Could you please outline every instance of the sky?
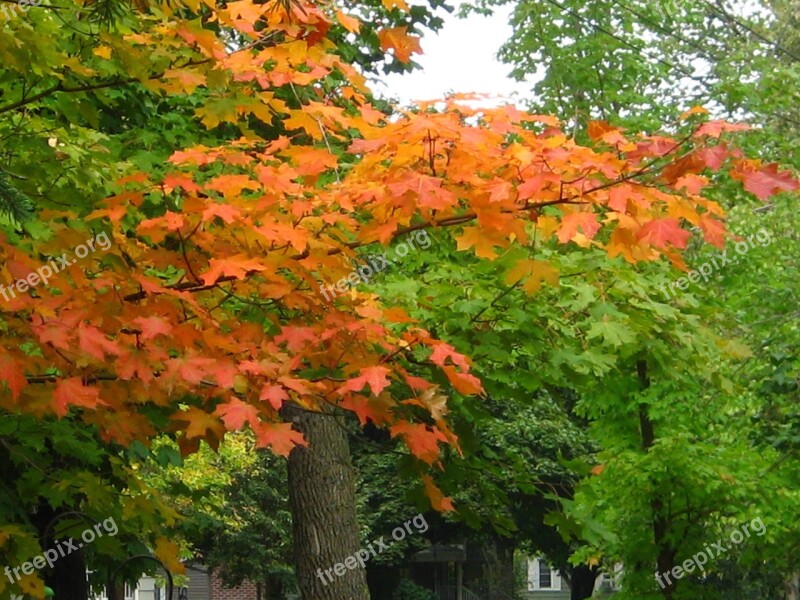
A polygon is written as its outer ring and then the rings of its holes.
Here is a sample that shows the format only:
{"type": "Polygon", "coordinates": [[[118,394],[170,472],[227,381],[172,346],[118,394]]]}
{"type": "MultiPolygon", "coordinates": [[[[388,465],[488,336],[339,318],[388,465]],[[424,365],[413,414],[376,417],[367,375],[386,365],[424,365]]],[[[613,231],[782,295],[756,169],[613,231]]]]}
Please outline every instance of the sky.
{"type": "Polygon", "coordinates": [[[516,92],[524,96],[529,96],[529,86],[516,82],[507,75],[511,67],[496,60],[496,54],[501,45],[511,36],[511,28],[508,23],[513,4],[497,7],[495,14],[489,17],[473,14],[465,19],[460,19],[453,13],[440,12],[445,22],[443,28],[436,34],[426,31],[421,42],[424,55],[415,55],[414,60],[421,65],[422,69],[406,74],[392,74],[384,77],[384,85],[378,87],[387,95],[397,97],[403,103],[419,100],[439,99],[449,92],[473,92],[510,97],[516,92]]]}

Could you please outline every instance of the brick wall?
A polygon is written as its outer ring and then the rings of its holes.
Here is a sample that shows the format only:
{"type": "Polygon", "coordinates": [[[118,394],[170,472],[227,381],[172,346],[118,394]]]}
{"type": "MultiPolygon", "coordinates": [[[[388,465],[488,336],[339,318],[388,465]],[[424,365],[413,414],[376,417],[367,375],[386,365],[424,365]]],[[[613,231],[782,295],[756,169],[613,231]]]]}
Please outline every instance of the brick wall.
{"type": "Polygon", "coordinates": [[[214,573],[211,574],[211,591],[210,600],[257,600],[257,593],[256,584],[251,582],[244,582],[240,587],[234,588],[224,588],[221,579],[214,573]]]}

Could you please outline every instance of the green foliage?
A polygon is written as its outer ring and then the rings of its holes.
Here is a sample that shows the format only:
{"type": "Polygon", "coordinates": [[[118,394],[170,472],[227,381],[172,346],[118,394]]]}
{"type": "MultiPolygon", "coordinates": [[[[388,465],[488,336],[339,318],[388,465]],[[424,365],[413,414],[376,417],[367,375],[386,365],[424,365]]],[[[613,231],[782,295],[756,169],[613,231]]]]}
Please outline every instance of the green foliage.
{"type": "MultiPolygon", "coordinates": [[[[226,584],[236,586],[245,580],[270,583],[269,589],[283,586],[288,589],[293,583],[293,572],[291,566],[291,516],[288,506],[286,465],[284,460],[264,450],[256,451],[251,435],[242,434],[228,436],[216,453],[206,446],[182,462],[158,465],[150,463],[144,477],[164,493],[182,517],[179,528],[180,535],[190,544],[192,558],[219,572],[226,584]]],[[[176,448],[166,440],[156,445],[156,454],[175,457],[176,448]]]]}
{"type": "Polygon", "coordinates": [[[419,35],[426,31],[438,32],[444,24],[440,11],[453,12],[453,7],[445,0],[428,0],[422,4],[409,4],[410,11],[406,12],[397,7],[389,9],[382,0],[349,0],[343,4],[353,14],[359,15],[362,21],[358,35],[349,33],[341,26],[336,26],[330,35],[337,45],[337,52],[347,62],[357,65],[366,72],[376,74],[398,72],[408,72],[420,66],[416,62],[403,63],[395,57],[385,60],[385,51],[381,49],[378,33],[381,28],[407,27],[408,32],[419,35]]]}
{"type": "MultiPolygon", "coordinates": [[[[87,564],[92,571],[91,584],[101,585],[120,562],[132,554],[145,553],[156,545],[157,537],[175,523],[176,515],[156,491],[139,480],[130,465],[136,459],[123,448],[104,444],[96,430],[76,425],[72,420],[46,421],[3,413],[0,419],[0,564],[15,566],[31,559],[50,547],[43,538],[47,524],[57,514],[69,511],[81,511],[97,523],[112,518],[119,528],[117,535],[99,537],[85,548],[87,564]]],[[[77,536],[88,526],[86,521],[67,519],[55,522],[59,533],[77,536]]],[[[20,591],[4,582],[0,584],[0,594],[5,590],[20,591]]]]}
{"type": "Polygon", "coordinates": [[[404,578],[400,583],[392,596],[392,600],[436,600],[436,597],[434,593],[417,585],[412,581],[404,578]]]}

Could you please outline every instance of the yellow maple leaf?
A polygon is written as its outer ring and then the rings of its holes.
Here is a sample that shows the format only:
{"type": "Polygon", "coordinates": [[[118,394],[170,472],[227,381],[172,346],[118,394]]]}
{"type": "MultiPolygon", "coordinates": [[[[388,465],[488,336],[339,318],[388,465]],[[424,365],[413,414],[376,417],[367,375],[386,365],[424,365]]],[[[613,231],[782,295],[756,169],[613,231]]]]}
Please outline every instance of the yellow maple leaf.
{"type": "Polygon", "coordinates": [[[682,120],[684,120],[693,115],[698,114],[708,114],[708,110],[702,106],[696,105],[690,109],[682,113],[679,118],[682,120]]]}
{"type": "Polygon", "coordinates": [[[112,49],[108,46],[101,46],[93,49],[93,54],[99,57],[106,59],[110,59],[111,57],[112,49]]]}
{"type": "Polygon", "coordinates": [[[476,227],[465,227],[462,234],[456,238],[458,251],[465,250],[475,246],[475,253],[478,257],[492,260],[498,256],[494,249],[495,243],[480,229],[476,227]]]}
{"type": "Polygon", "coordinates": [[[204,75],[197,72],[184,69],[170,69],[164,72],[164,78],[176,83],[167,90],[172,92],[179,91],[189,94],[193,93],[198,86],[206,84],[206,79],[204,75]]]}
{"type": "Polygon", "coordinates": [[[18,585],[20,590],[25,594],[40,599],[44,599],[44,582],[35,574],[23,576],[19,581],[18,585]]]}
{"type": "Polygon", "coordinates": [[[532,295],[540,290],[544,282],[554,286],[558,286],[558,271],[550,262],[533,259],[524,259],[519,261],[507,272],[506,277],[507,283],[512,284],[524,279],[523,288],[525,292],[532,295]]]}
{"type": "Polygon", "coordinates": [[[156,545],[154,553],[157,558],[163,562],[167,569],[173,573],[183,573],[185,570],[184,566],[180,561],[178,544],[164,537],[161,537],[156,540],[156,545]]]}
{"type": "Polygon", "coordinates": [[[403,0],[382,0],[382,4],[386,9],[391,10],[396,7],[397,7],[406,12],[410,12],[410,9],[407,3],[403,0]]]}

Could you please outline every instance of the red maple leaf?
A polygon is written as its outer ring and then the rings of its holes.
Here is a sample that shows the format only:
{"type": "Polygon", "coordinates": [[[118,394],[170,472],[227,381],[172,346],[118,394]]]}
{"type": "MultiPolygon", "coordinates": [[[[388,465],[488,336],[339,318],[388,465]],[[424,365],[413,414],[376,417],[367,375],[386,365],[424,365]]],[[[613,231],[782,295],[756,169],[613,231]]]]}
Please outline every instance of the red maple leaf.
{"type": "Polygon", "coordinates": [[[750,129],[750,126],[743,124],[735,124],[720,120],[712,120],[700,126],[694,134],[695,137],[702,137],[706,136],[713,137],[719,137],[724,132],[746,131],[750,129]]]}
{"type": "Polygon", "coordinates": [[[464,371],[469,371],[469,365],[465,356],[457,352],[453,346],[445,343],[440,343],[435,346],[430,358],[431,361],[438,366],[444,367],[447,359],[449,358],[453,364],[457,365],[464,371]]]}
{"type": "Polygon", "coordinates": [[[108,339],[102,331],[95,327],[83,324],[81,324],[78,329],[79,346],[82,352],[99,360],[104,360],[106,355],[115,356],[121,354],[118,344],[108,339]]]}
{"type": "Polygon", "coordinates": [[[172,331],[172,326],[170,322],[163,318],[154,316],[155,317],[138,317],[132,321],[141,331],[141,339],[145,341],[152,339],[160,335],[168,336],[172,331]]]}
{"type": "Polygon", "coordinates": [[[260,400],[267,400],[274,409],[277,410],[281,408],[284,401],[289,400],[288,394],[284,388],[280,386],[271,384],[266,384],[262,389],[260,395],[260,400]]]}
{"type": "Polygon", "coordinates": [[[387,367],[379,366],[364,368],[360,370],[361,375],[348,381],[338,389],[339,394],[343,395],[348,392],[354,392],[362,390],[365,385],[369,385],[374,395],[378,396],[384,389],[391,384],[387,376],[391,372],[387,367]]]}
{"type": "Polygon", "coordinates": [[[214,414],[221,418],[227,429],[232,430],[240,430],[247,422],[254,430],[259,421],[259,413],[256,407],[237,398],[233,397],[227,403],[219,405],[216,409],[214,414]]]}
{"type": "Polygon", "coordinates": [[[779,192],[786,191],[794,191],[800,188],[800,182],[788,171],[781,171],[776,163],[770,164],[761,168],[755,168],[752,164],[742,161],[732,173],[735,178],[743,182],[745,190],[752,193],[762,201],[779,192]]]}
{"type": "Polygon", "coordinates": [[[640,230],[637,237],[640,240],[645,240],[655,247],[661,249],[665,249],[670,244],[677,248],[686,248],[688,241],[691,237],[691,233],[681,228],[679,220],[675,218],[663,218],[661,219],[655,219],[646,223],[640,230]]]}

